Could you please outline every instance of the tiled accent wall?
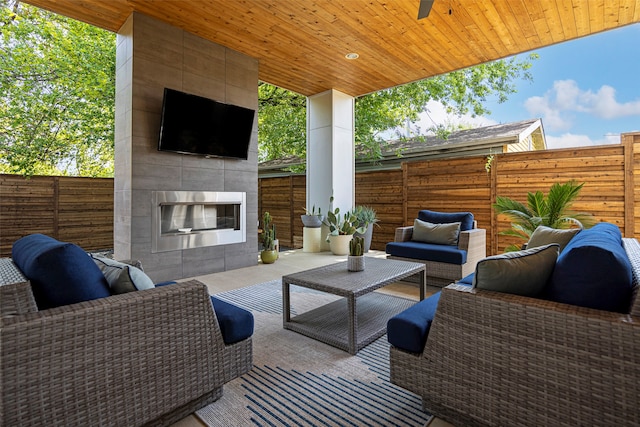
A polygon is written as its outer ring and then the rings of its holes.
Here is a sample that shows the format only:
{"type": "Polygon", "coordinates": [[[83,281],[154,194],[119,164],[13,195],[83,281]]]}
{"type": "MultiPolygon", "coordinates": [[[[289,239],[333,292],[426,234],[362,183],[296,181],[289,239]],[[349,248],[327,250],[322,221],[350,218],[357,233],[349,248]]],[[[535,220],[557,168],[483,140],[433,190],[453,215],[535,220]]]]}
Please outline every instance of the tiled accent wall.
{"type": "Polygon", "coordinates": [[[258,61],[187,32],[138,13],[133,13],[117,34],[116,93],[114,227],[115,256],[120,259],[131,258],[140,259],[146,271],[154,281],[178,279],[238,268],[256,264],[258,251],[257,237],[257,113],[248,160],[214,159],[157,151],[163,92],[166,87],[257,110],[258,61]],[[155,253],[151,254],[151,194],[153,190],[220,191],[241,191],[247,193],[247,243],[155,253]]]}

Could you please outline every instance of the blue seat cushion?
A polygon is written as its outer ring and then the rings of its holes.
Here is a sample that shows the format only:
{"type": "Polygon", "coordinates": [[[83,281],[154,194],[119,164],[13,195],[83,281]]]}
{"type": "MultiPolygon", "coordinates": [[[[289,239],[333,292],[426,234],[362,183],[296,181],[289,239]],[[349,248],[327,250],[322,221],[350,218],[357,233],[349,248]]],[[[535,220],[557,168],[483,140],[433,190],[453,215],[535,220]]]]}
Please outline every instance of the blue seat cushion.
{"type": "Polygon", "coordinates": [[[438,212],[427,210],[421,210],[418,214],[418,219],[435,224],[461,222],[460,231],[467,231],[473,229],[474,215],[470,212],[438,212]]]}
{"type": "Polygon", "coordinates": [[[475,272],[464,277],[456,282],[458,284],[466,285],[471,286],[473,285],[473,281],[475,276],[475,272]]]}
{"type": "Polygon", "coordinates": [[[395,347],[413,353],[420,353],[423,351],[431,324],[435,315],[441,292],[437,292],[388,320],[387,325],[387,338],[389,343],[395,347]]]}
{"type": "Polygon", "coordinates": [[[243,340],[252,336],[254,329],[254,318],[251,312],[232,304],[212,296],[211,299],[213,306],[221,331],[225,344],[232,344],[243,340]]]}
{"type": "Polygon", "coordinates": [[[623,246],[620,230],[616,225],[608,223],[599,223],[592,228],[581,231],[569,242],[558,258],[555,267],[548,284],[543,291],[543,297],[553,301],[608,311],[628,313],[631,305],[633,286],[631,265],[623,246]]]}
{"type": "MultiPolygon", "coordinates": [[[[243,340],[253,335],[254,328],[254,317],[249,311],[215,297],[210,297],[225,344],[232,344],[243,340]]],[[[155,284],[156,287],[171,285],[178,283],[174,281],[168,281],[155,284]]]]}
{"type": "Polygon", "coordinates": [[[169,285],[177,284],[179,282],[173,281],[162,281],[164,282],[157,283],[156,282],[155,287],[159,287],[169,285]]]}
{"type": "Polygon", "coordinates": [[[467,251],[459,249],[455,246],[443,245],[411,241],[404,242],[391,242],[386,244],[386,253],[398,257],[417,259],[424,260],[441,262],[460,265],[466,263],[467,257],[467,251]]]}
{"type": "Polygon", "coordinates": [[[37,305],[40,310],[96,299],[111,296],[110,288],[102,272],[86,252],[76,245],[59,241],[51,237],[40,234],[34,234],[23,237],[15,242],[12,249],[12,257],[14,262],[31,282],[33,292],[37,305]]]}

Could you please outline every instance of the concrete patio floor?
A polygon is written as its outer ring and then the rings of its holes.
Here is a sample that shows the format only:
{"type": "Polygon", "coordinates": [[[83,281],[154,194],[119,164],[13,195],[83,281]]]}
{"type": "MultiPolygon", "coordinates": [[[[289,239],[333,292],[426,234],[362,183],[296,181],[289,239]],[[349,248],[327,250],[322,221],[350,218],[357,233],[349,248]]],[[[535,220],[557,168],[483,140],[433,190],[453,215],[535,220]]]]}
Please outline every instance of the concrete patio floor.
{"type": "MultiPolygon", "coordinates": [[[[305,253],[300,249],[280,251],[279,258],[274,264],[264,264],[260,262],[254,266],[184,279],[179,281],[195,279],[207,285],[210,293],[214,294],[238,288],[252,285],[276,279],[281,279],[285,275],[333,263],[346,261],[347,256],[335,256],[331,252],[305,253]]],[[[383,288],[382,291],[388,293],[395,293],[405,297],[419,299],[419,291],[417,287],[409,284],[396,283],[383,288]]],[[[386,258],[385,252],[372,250],[365,256],[380,258],[386,258]]]]}
{"type": "MultiPolygon", "coordinates": [[[[306,253],[299,249],[294,250],[284,250],[279,253],[279,258],[274,264],[264,264],[260,262],[254,266],[184,279],[179,281],[195,279],[207,284],[210,294],[214,294],[238,288],[252,285],[276,279],[281,279],[283,275],[289,274],[333,263],[346,261],[347,256],[336,256],[330,252],[306,253]]],[[[378,291],[407,298],[419,300],[419,288],[415,285],[399,282],[380,289],[378,291]]],[[[201,427],[205,425],[195,415],[190,415],[171,427],[201,427]]],[[[450,424],[436,418],[427,425],[431,427],[452,427],[450,424]]],[[[385,252],[371,250],[366,256],[371,257],[386,258],[385,252]]],[[[427,295],[436,291],[438,289],[427,289],[427,295]]]]}

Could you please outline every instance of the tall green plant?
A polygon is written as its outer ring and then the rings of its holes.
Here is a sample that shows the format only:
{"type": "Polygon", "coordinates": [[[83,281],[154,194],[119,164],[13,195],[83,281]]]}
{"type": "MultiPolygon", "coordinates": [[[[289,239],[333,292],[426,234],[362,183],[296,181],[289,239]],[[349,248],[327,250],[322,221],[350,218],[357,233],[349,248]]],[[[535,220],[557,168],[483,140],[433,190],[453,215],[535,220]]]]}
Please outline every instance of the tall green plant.
{"type": "Polygon", "coordinates": [[[364,252],[364,239],[365,238],[356,236],[349,242],[349,255],[354,256],[363,256],[364,252]]]}
{"type": "Polygon", "coordinates": [[[329,227],[330,235],[336,236],[339,235],[354,235],[356,232],[362,234],[366,232],[366,227],[360,226],[356,214],[356,210],[353,209],[343,214],[340,213],[339,207],[337,207],[333,210],[331,209],[334,199],[333,195],[330,198],[330,207],[325,218],[324,218],[323,223],[329,227]]]}
{"type": "MultiPolygon", "coordinates": [[[[595,222],[595,218],[590,213],[579,213],[571,211],[570,208],[585,183],[578,184],[573,180],[564,184],[554,183],[546,196],[540,191],[527,193],[527,205],[507,197],[498,196],[493,207],[495,211],[508,217],[512,221],[511,229],[499,232],[499,234],[516,237],[528,241],[532,233],[538,226],[542,225],[552,228],[560,229],[573,227],[590,228],[595,222]]],[[[504,251],[512,251],[521,249],[516,245],[510,245],[504,251]]]]}
{"type": "Polygon", "coordinates": [[[355,207],[354,212],[358,222],[358,226],[364,228],[365,230],[372,224],[376,224],[380,221],[378,220],[376,211],[372,208],[368,206],[364,206],[360,205],[355,207]]]}
{"type": "Polygon", "coordinates": [[[263,213],[263,249],[271,251],[275,250],[276,230],[275,224],[272,224],[272,217],[268,211],[263,213]]]}

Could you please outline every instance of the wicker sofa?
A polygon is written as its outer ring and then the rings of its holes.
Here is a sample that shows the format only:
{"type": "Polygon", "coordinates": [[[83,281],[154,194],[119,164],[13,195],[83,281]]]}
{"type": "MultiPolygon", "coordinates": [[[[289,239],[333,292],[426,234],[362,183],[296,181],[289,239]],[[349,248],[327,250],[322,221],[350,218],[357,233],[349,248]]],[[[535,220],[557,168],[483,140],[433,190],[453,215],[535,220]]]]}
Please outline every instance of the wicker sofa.
{"type": "Polygon", "coordinates": [[[139,426],[144,425],[169,425],[221,397],[223,384],[247,372],[252,366],[252,337],[230,344],[226,343],[206,285],[194,280],[44,309],[38,308],[32,285],[8,257],[0,261],[0,387],[2,391],[2,404],[0,408],[0,425],[96,426],[101,425],[139,426]]]}
{"type": "MultiPolygon", "coordinates": [[[[439,293],[439,300],[429,308],[435,313],[423,349],[414,353],[392,346],[390,351],[391,381],[422,396],[424,410],[457,426],[514,426],[565,425],[640,426],[640,292],[640,246],[636,239],[621,239],[624,252],[629,259],[631,278],[628,305],[624,312],[608,311],[556,302],[546,299],[478,289],[464,283],[448,285],[439,293]]],[[[610,270],[597,272],[602,275],[616,273],[610,270]]]]}
{"type": "Polygon", "coordinates": [[[421,210],[418,214],[418,220],[433,223],[444,224],[456,222],[460,222],[461,226],[456,244],[435,244],[427,242],[414,240],[414,226],[397,227],[395,232],[394,241],[387,244],[386,251],[390,259],[402,260],[414,262],[423,262],[426,267],[426,284],[430,286],[443,287],[473,272],[478,261],[486,256],[486,230],[478,229],[472,213],[468,212],[447,213],[425,210],[421,210]]]}

